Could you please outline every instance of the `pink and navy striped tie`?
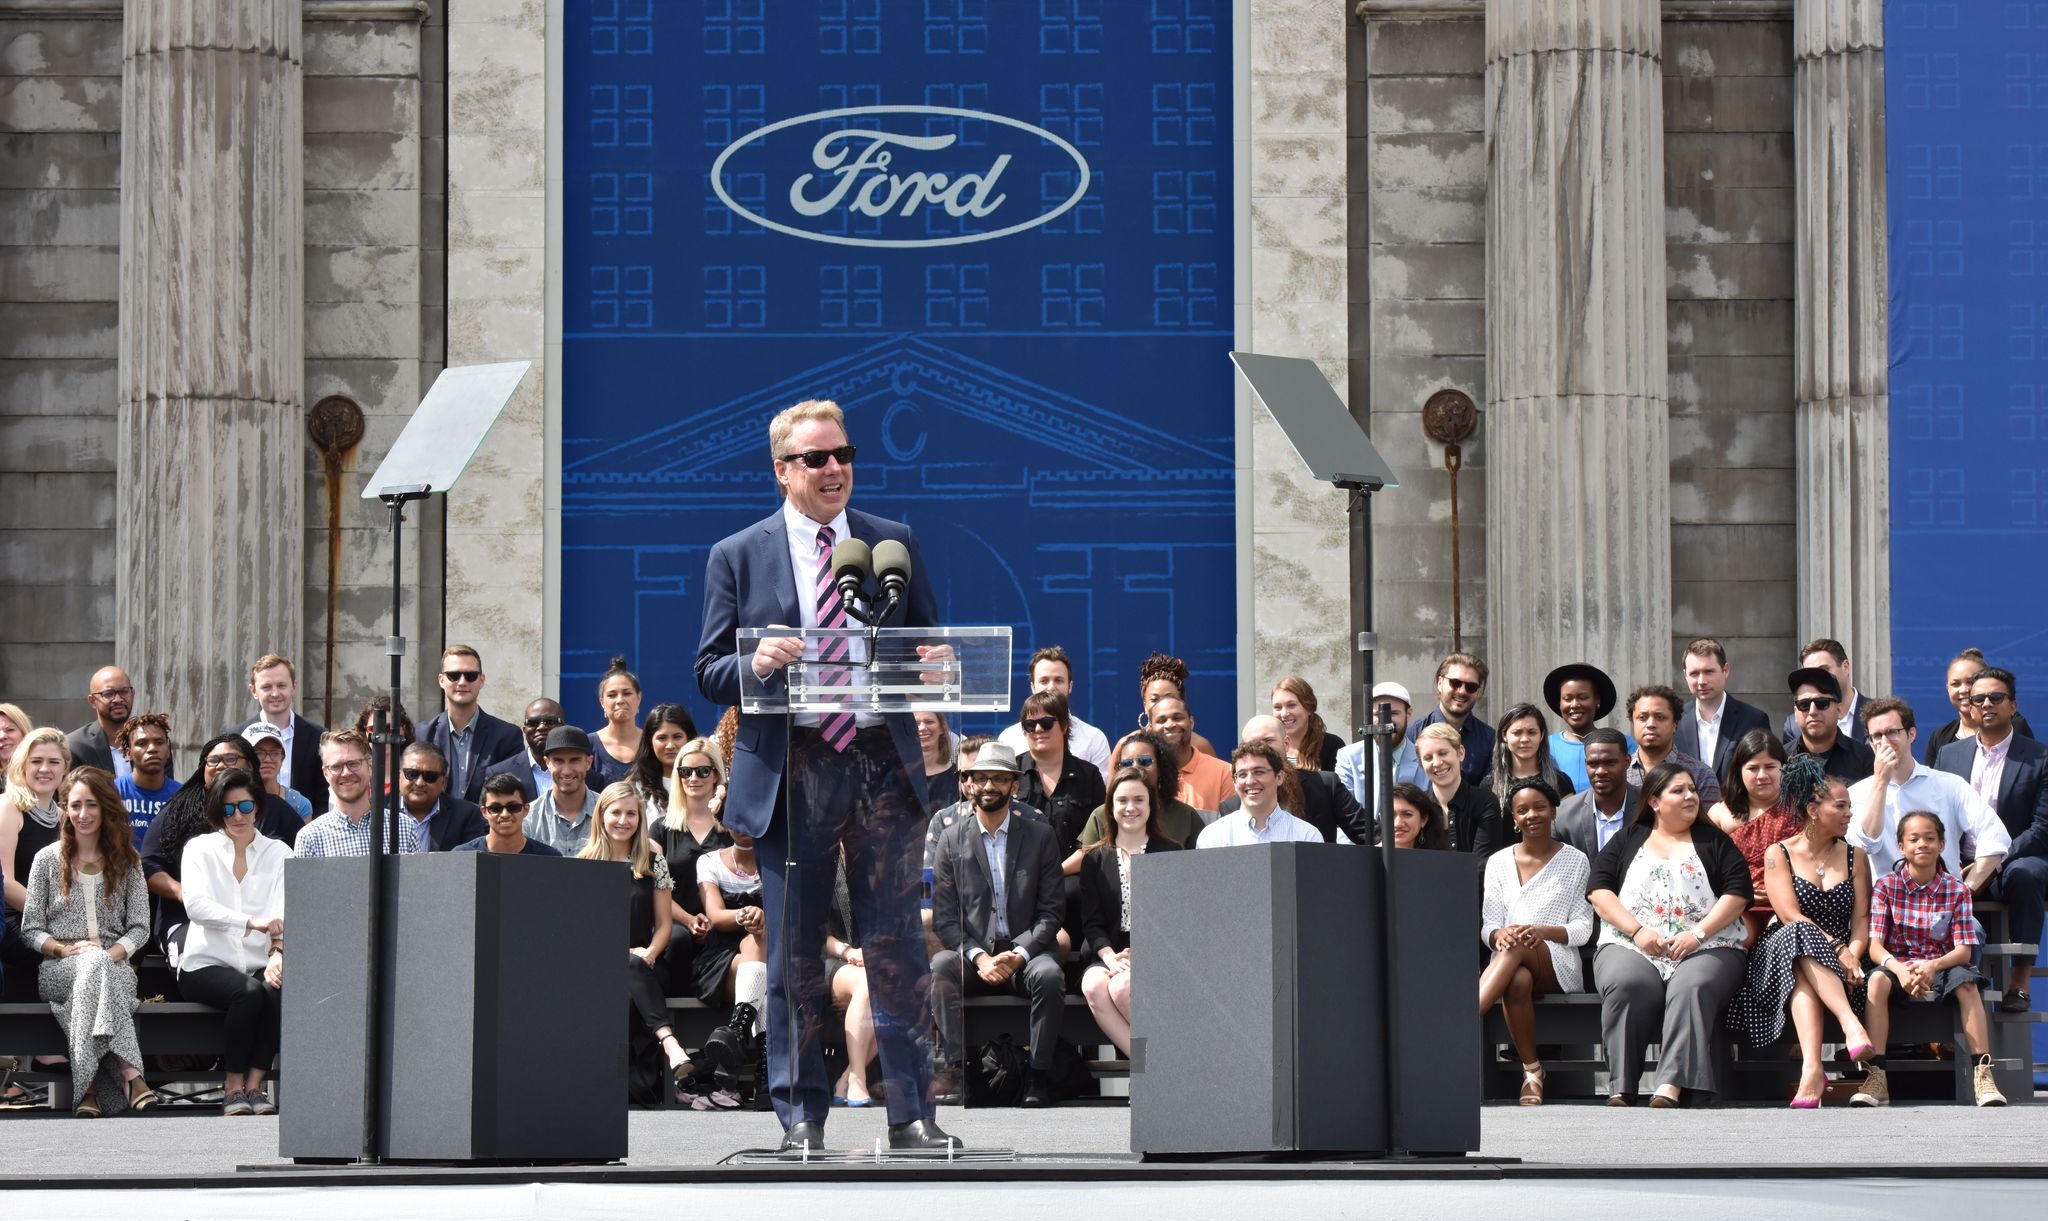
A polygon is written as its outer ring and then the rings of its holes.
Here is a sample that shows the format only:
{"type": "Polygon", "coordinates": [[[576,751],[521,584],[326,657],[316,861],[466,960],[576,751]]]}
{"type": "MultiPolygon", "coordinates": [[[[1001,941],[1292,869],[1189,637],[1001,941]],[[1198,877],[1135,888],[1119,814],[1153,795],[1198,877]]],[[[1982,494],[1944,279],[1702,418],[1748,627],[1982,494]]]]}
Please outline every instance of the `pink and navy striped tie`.
{"type": "MultiPolygon", "coordinates": [[[[848,625],[847,609],[833,580],[831,557],[834,544],[834,532],[830,526],[821,526],[818,531],[819,571],[816,593],[816,605],[819,627],[842,628],[848,625]]],[[[848,712],[826,715],[821,722],[820,731],[825,741],[837,751],[844,751],[852,742],[855,731],[855,716],[848,712]]],[[[819,659],[826,663],[846,661],[850,651],[850,640],[843,637],[836,637],[822,642],[819,659]]],[[[851,675],[844,668],[828,671],[825,681],[835,684],[850,683],[851,675]]]]}

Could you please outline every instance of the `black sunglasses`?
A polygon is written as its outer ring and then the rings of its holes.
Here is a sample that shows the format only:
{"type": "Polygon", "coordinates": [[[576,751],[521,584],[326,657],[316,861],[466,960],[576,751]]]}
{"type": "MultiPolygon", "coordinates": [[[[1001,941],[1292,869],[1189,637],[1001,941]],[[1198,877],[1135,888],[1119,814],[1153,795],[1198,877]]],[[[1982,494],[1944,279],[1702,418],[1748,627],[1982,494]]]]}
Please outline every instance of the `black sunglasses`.
{"type": "Polygon", "coordinates": [[[404,779],[409,782],[419,782],[434,783],[440,781],[447,773],[443,771],[412,768],[403,768],[401,772],[404,779]]]}
{"type": "Polygon", "coordinates": [[[474,683],[482,677],[482,672],[478,670],[450,670],[443,672],[443,677],[452,682],[474,683]]]}
{"type": "Polygon", "coordinates": [[[1041,731],[1050,731],[1059,724],[1057,718],[1050,716],[1044,716],[1037,718],[1028,718],[1020,721],[1020,725],[1026,732],[1041,731]]]}
{"type": "Polygon", "coordinates": [[[563,724],[563,718],[542,716],[543,717],[527,717],[524,722],[525,727],[529,729],[536,729],[557,726],[563,724]]]}
{"type": "Polygon", "coordinates": [[[1818,696],[1795,700],[1794,705],[1797,710],[1802,712],[1815,711],[1824,711],[1833,707],[1838,701],[1830,697],[1818,696]]]}
{"type": "Polygon", "coordinates": [[[857,446],[849,444],[834,448],[813,450],[785,455],[781,460],[785,462],[800,462],[809,468],[815,470],[824,468],[828,460],[836,459],[843,465],[851,465],[855,460],[857,446]]]}
{"type": "Polygon", "coordinates": [[[1981,693],[1974,693],[1967,697],[1971,704],[1980,706],[1989,705],[1993,706],[2005,703],[2011,697],[2001,690],[1981,693]]]}
{"type": "Polygon", "coordinates": [[[481,809],[492,814],[517,813],[523,812],[527,808],[524,802],[514,803],[486,803],[481,809]]]}
{"type": "Polygon", "coordinates": [[[1446,677],[1442,680],[1453,690],[1467,692],[1476,694],[1483,688],[1483,683],[1469,681],[1446,677]]]}
{"type": "Polygon", "coordinates": [[[716,768],[710,765],[694,765],[690,766],[680,766],[675,769],[677,777],[702,779],[716,776],[716,768]]]}

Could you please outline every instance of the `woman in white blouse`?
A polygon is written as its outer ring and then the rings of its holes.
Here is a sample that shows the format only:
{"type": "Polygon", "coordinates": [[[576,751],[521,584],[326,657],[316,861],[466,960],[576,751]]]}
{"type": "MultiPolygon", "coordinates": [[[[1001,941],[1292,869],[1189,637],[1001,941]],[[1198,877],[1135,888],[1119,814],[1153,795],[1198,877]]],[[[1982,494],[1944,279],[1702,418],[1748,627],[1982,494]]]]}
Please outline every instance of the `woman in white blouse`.
{"type": "Polygon", "coordinates": [[[249,772],[238,768],[221,773],[207,787],[205,814],[215,832],[194,837],[185,847],[180,861],[184,900],[190,922],[178,968],[180,991],[187,1000],[225,1010],[224,1116],[276,1114],[262,1084],[278,1051],[280,1031],[285,861],[293,855],[290,847],[256,830],[265,790],[249,772]]]}
{"type": "Polygon", "coordinates": [[[1545,1073],[1536,1053],[1534,999],[1547,994],[1582,990],[1583,974],[1578,948],[1591,940],[1596,917],[1585,895],[1591,866],[1584,853],[1552,836],[1560,796],[1555,788],[1539,775],[1514,780],[1509,789],[1509,811],[1521,842],[1486,859],[1481,936],[1494,954],[1479,980],[1480,1013],[1499,1003],[1523,1069],[1521,1105],[1542,1105],[1545,1073]]]}

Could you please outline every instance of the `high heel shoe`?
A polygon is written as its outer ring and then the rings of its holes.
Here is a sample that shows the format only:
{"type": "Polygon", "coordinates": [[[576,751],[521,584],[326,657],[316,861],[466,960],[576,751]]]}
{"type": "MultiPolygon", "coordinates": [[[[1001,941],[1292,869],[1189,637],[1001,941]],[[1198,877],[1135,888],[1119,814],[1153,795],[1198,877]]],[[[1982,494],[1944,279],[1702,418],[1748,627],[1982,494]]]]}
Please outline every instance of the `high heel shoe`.
{"type": "Polygon", "coordinates": [[[146,1080],[139,1075],[129,1080],[127,1087],[128,1101],[130,1108],[138,1112],[151,1108],[159,1101],[159,1097],[153,1089],[147,1085],[146,1080]]]}
{"type": "Polygon", "coordinates": [[[1531,1065],[1523,1064],[1523,1078],[1518,1102],[1523,1106],[1541,1106],[1544,1102],[1544,1090],[1546,1074],[1541,1064],[1531,1065]]]}
{"type": "Polygon", "coordinates": [[[1875,1055],[1876,1051],[1872,1043],[1866,1041],[1861,1043],[1849,1045],[1846,1049],[1846,1053],[1852,1061],[1860,1065],[1875,1055]]]}
{"type": "Polygon", "coordinates": [[[1795,1097],[1791,1100],[1789,1105],[1791,1109],[1820,1109],[1823,1101],[1817,1097],[1808,1099],[1795,1097]]]}

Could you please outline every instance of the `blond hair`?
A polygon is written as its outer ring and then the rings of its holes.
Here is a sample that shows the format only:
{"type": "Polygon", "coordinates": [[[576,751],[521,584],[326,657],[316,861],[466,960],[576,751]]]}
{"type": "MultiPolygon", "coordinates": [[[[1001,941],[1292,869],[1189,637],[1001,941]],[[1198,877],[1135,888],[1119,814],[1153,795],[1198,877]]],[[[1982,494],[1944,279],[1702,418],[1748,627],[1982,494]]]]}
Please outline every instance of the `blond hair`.
{"type": "Polygon", "coordinates": [[[16,704],[0,702],[0,718],[4,718],[12,722],[21,734],[25,736],[33,731],[35,727],[30,717],[16,704]]]}
{"type": "MultiPolygon", "coordinates": [[[[639,802],[639,794],[630,779],[612,783],[599,793],[592,816],[589,837],[577,855],[580,859],[597,860],[612,860],[609,838],[604,830],[603,819],[608,810],[622,800],[629,798],[639,802]]],[[[639,812],[639,823],[632,852],[628,860],[632,876],[637,879],[649,876],[656,851],[649,837],[644,805],[639,812]]]]}
{"type": "Polygon", "coordinates": [[[771,419],[767,430],[772,460],[779,461],[785,457],[785,451],[798,424],[809,421],[822,421],[837,425],[844,436],[846,432],[844,414],[840,405],[831,400],[805,400],[782,410],[771,419]]]}
{"type": "Polygon", "coordinates": [[[1461,752],[1465,749],[1462,736],[1457,729],[1446,723],[1438,721],[1425,726],[1417,735],[1418,747],[1422,739],[1435,739],[1445,741],[1461,752]]]}
{"type": "Polygon", "coordinates": [[[268,653],[253,661],[250,672],[250,683],[254,683],[257,675],[265,670],[281,666],[286,669],[296,683],[296,672],[292,662],[281,655],[274,653],[268,653]]]}
{"type": "Polygon", "coordinates": [[[714,822],[720,804],[716,788],[726,785],[726,763],[717,744],[708,738],[699,736],[684,743],[677,753],[676,761],[669,774],[667,808],[663,825],[672,830],[683,830],[686,826],[686,801],[678,771],[684,764],[684,760],[694,754],[704,756],[712,767],[716,778],[713,799],[714,822]]]}
{"type": "Polygon", "coordinates": [[[35,798],[28,784],[27,769],[28,758],[34,748],[45,742],[55,743],[63,758],[63,771],[71,771],[71,754],[64,732],[54,727],[47,726],[30,730],[16,747],[15,753],[6,769],[7,788],[0,796],[0,800],[11,801],[23,814],[35,808],[35,798]]]}

